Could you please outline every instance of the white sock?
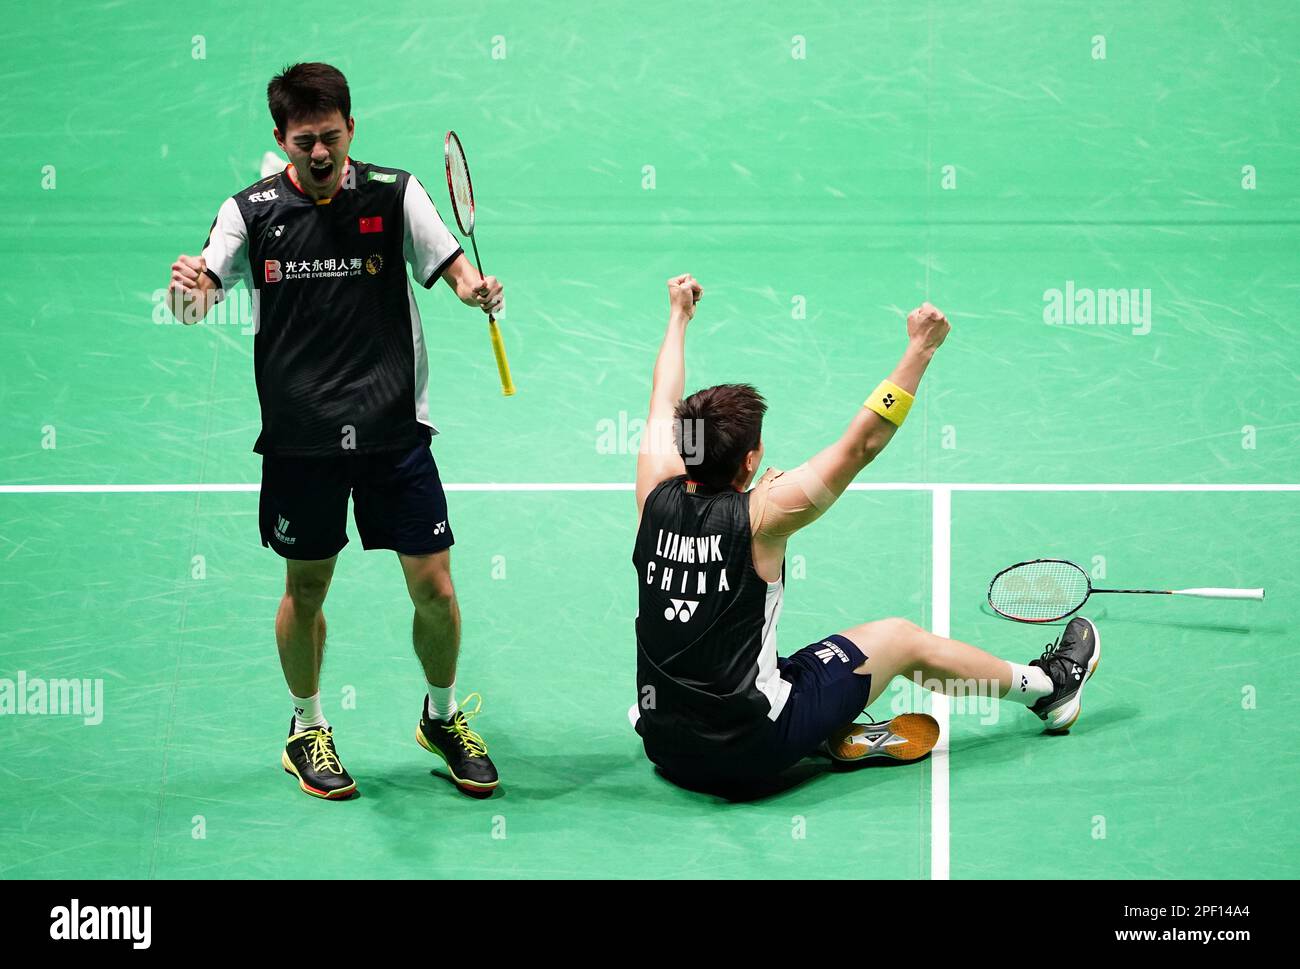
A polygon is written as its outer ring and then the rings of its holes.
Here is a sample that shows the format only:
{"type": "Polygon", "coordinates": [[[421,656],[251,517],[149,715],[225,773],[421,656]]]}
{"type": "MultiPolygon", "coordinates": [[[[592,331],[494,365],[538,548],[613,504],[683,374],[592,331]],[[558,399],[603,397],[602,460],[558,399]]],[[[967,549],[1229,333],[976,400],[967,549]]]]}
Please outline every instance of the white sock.
{"type": "Polygon", "coordinates": [[[294,708],[294,732],[298,733],[308,729],[329,726],[321,710],[319,691],[309,697],[304,698],[291,695],[294,708]]]}
{"type": "Polygon", "coordinates": [[[430,715],[436,719],[447,720],[454,716],[458,709],[457,702],[455,698],[455,682],[446,687],[440,687],[426,681],[430,715]]]}
{"type": "Polygon", "coordinates": [[[1053,683],[1046,673],[1038,667],[1009,663],[1012,674],[1012,685],[1001,699],[1031,706],[1043,697],[1052,693],[1054,689],[1053,683]]]}

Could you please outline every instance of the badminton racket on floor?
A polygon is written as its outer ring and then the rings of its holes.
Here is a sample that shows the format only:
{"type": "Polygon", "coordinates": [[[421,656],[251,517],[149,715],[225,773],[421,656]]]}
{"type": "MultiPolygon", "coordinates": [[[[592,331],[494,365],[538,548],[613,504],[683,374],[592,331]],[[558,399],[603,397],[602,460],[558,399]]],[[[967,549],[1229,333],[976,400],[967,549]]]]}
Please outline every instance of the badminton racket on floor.
{"type": "Polygon", "coordinates": [[[998,573],[989,585],[988,601],[993,610],[1008,619],[1032,623],[1045,623],[1062,619],[1078,611],[1092,594],[1175,595],[1205,598],[1263,600],[1265,589],[1215,588],[1197,588],[1174,590],[1104,589],[1093,588],[1089,577],[1077,564],[1057,559],[1040,559],[1016,564],[998,573]]]}
{"type": "MultiPolygon", "coordinates": [[[[448,131],[445,138],[444,150],[447,181],[454,215],[461,232],[470,239],[476,267],[483,279],[482,268],[475,237],[475,203],[470,173],[461,142],[454,131],[448,131]]],[[[489,331],[500,379],[503,395],[511,397],[515,392],[505,348],[499,327],[493,315],[489,312],[489,331]]]]}

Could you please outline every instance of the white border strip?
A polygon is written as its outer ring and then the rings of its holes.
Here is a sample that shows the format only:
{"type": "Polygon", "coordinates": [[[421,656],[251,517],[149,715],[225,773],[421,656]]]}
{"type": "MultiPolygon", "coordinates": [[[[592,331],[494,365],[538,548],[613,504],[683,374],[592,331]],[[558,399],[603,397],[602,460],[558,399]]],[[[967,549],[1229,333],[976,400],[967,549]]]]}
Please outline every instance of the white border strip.
{"type": "MultiPolygon", "coordinates": [[[[945,694],[929,693],[929,710],[939,724],[939,739],[931,755],[930,876],[932,880],[948,880],[950,876],[949,767],[949,724],[950,700],[945,694]]],[[[951,491],[946,488],[934,488],[932,504],[932,562],[931,629],[934,634],[947,638],[950,634],[951,509],[951,491]]]]}
{"type": "MultiPolygon", "coordinates": [[[[1223,484],[1167,483],[1132,484],[1124,483],[930,483],[883,482],[850,484],[849,491],[860,491],[982,492],[1300,492],[1300,484],[1284,483],[1260,484],[1233,483],[1223,484]]],[[[149,493],[256,493],[260,486],[256,483],[182,483],[178,484],[54,484],[0,485],[0,494],[149,493]]],[[[481,483],[451,483],[443,485],[447,492],[628,492],[635,490],[631,482],[596,483],[571,482],[539,483],[485,482],[481,483]]]]}

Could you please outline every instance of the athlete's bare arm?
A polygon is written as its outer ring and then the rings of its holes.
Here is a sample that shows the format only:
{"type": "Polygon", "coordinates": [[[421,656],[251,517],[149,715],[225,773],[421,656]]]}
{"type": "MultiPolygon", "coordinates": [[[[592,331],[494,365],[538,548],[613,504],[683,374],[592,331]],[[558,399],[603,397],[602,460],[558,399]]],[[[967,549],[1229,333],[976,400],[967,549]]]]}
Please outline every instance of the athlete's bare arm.
{"type": "Polygon", "coordinates": [[[483,312],[495,314],[500,311],[503,299],[503,286],[495,276],[480,277],[479,272],[462,251],[442,273],[442,277],[453,290],[461,301],[467,305],[479,307],[483,312]]]}
{"type": "Polygon", "coordinates": [[[672,427],[675,409],[682,396],[685,376],[684,350],[685,332],[703,292],[701,285],[688,273],[669,280],[670,314],[665,336],[655,365],[648,419],[643,433],[637,462],[636,501],[639,518],[646,498],[656,485],[669,478],[685,473],[685,465],[674,444],[672,427]]]}
{"type": "MultiPolygon", "coordinates": [[[[758,559],[775,562],[778,570],[788,536],[819,518],[843,493],[858,473],[884,449],[899,428],[864,406],[859,410],[841,437],[797,468],[759,483],[767,489],[766,502],[751,503],[751,507],[760,509],[761,520],[755,523],[756,564],[764,574],[758,559]]],[[[935,352],[949,333],[950,324],[940,311],[927,302],[909,314],[907,319],[908,347],[888,380],[914,395],[935,352]]]]}

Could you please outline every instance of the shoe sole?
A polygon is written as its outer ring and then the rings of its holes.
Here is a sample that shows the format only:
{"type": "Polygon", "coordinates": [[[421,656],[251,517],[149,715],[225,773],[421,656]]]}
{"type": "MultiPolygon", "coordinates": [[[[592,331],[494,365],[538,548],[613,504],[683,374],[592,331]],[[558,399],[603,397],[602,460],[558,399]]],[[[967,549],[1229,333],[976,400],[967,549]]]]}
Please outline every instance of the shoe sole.
{"type": "MultiPolygon", "coordinates": [[[[1054,735],[1067,733],[1077,721],[1081,713],[1081,699],[1084,688],[1099,666],[1101,654],[1101,639],[1099,631],[1091,620],[1087,620],[1093,632],[1095,647],[1095,651],[1087,669],[1087,672],[1078,690],[1070,700],[1061,709],[1071,711],[1066,722],[1058,725],[1045,727],[1045,732],[1054,735]]],[[[1058,711],[1050,711],[1050,717],[1058,711]]]]}
{"type": "Polygon", "coordinates": [[[463,779],[457,776],[444,755],[439,749],[428,742],[421,729],[417,726],[415,737],[420,746],[442,759],[455,784],[462,792],[475,797],[487,797],[499,784],[499,780],[488,783],[477,782],[463,779]]]}
{"type": "Polygon", "coordinates": [[[305,793],[316,798],[328,800],[340,800],[349,798],[356,793],[356,785],[354,781],[350,786],[333,791],[323,791],[312,787],[305,782],[292,764],[286,753],[282,753],[282,766],[286,772],[297,779],[300,789],[305,793]]]}
{"type": "Polygon", "coordinates": [[[884,758],[900,761],[916,760],[930,753],[939,739],[940,729],[936,719],[926,714],[909,713],[896,716],[886,723],[877,725],[855,725],[844,730],[840,738],[826,746],[832,760],[842,763],[855,763],[876,758],[884,758]],[[875,726],[881,734],[867,744],[847,744],[843,741],[855,731],[864,727],[872,734],[875,726]]]}

